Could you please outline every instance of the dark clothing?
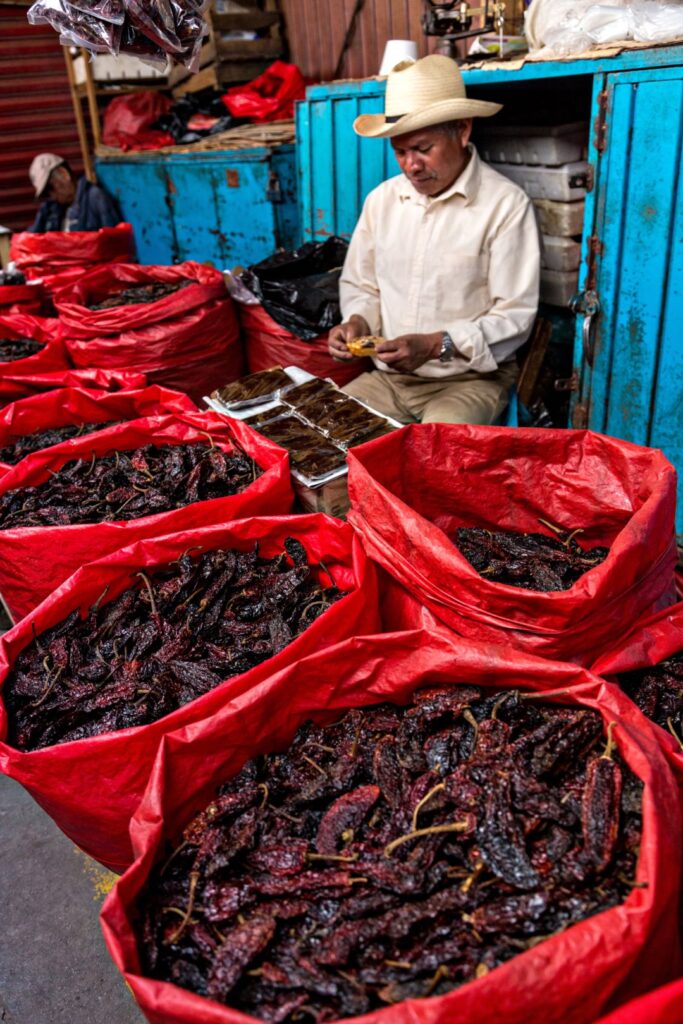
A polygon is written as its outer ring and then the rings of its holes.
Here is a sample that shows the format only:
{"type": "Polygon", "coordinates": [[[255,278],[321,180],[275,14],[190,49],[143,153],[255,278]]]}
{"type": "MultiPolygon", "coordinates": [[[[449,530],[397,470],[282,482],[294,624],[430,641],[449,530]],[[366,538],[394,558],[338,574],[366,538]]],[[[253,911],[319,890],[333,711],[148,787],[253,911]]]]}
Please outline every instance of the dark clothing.
{"type": "Polygon", "coordinates": [[[103,188],[90,182],[83,175],[78,182],[76,196],[71,206],[67,209],[54,200],[48,199],[41,204],[34,222],[27,230],[34,233],[63,230],[64,216],[67,215],[69,231],[94,231],[104,227],[115,227],[122,219],[117,202],[103,188]]]}

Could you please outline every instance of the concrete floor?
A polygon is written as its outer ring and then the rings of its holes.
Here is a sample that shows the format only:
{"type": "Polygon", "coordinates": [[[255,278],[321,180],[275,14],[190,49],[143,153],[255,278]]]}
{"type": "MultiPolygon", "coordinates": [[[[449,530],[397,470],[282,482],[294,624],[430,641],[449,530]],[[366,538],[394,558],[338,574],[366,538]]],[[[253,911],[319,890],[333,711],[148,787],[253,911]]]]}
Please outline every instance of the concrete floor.
{"type": "Polygon", "coordinates": [[[99,908],[116,877],[79,851],[60,831],[20,785],[0,775],[0,1023],[5,1024],[142,1024],[144,1019],[107,952],[98,922],[99,908]]]}

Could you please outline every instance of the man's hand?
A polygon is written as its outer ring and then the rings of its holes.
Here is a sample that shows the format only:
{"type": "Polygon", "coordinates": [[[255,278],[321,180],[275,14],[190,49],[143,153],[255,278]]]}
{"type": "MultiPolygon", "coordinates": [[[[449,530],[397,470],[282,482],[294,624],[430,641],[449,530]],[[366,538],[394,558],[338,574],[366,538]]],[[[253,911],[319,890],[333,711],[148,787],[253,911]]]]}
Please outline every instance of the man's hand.
{"type": "Polygon", "coordinates": [[[354,314],[345,322],[333,328],[328,335],[328,348],[331,356],[337,361],[347,361],[355,358],[347,347],[347,342],[359,337],[368,335],[372,333],[367,323],[363,317],[354,314]]]}
{"type": "Polygon", "coordinates": [[[408,373],[412,372],[428,361],[439,357],[442,344],[442,332],[438,331],[430,334],[412,334],[400,336],[394,339],[386,341],[376,349],[376,356],[393,370],[408,373]]]}

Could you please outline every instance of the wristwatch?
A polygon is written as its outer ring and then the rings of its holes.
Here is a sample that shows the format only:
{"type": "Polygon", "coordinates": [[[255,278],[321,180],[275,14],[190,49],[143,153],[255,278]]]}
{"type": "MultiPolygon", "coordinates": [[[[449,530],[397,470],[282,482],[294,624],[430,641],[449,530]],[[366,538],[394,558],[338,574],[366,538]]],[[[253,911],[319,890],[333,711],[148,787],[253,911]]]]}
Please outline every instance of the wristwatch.
{"type": "Polygon", "coordinates": [[[442,334],[442,343],[439,355],[439,361],[445,363],[449,362],[455,358],[456,354],[456,348],[452,338],[448,332],[444,331],[442,334]]]}

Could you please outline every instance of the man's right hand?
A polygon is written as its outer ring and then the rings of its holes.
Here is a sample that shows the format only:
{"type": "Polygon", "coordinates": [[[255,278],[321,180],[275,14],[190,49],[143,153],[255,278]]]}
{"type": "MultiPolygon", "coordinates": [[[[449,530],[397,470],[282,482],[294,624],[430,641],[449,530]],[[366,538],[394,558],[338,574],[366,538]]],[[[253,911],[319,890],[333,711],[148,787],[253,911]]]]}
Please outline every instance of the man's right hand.
{"type": "Polygon", "coordinates": [[[345,322],[331,329],[328,338],[328,348],[331,356],[337,361],[347,361],[355,358],[347,347],[347,342],[359,337],[368,335],[372,333],[364,317],[354,314],[345,322]]]}

